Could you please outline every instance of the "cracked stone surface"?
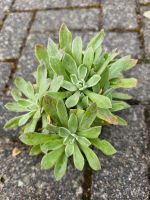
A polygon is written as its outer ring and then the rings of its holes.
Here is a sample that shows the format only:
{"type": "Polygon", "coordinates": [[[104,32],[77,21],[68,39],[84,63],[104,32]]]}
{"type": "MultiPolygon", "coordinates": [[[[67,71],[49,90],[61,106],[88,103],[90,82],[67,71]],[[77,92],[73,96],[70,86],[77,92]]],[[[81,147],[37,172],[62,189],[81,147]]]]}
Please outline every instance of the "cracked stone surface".
{"type": "Polygon", "coordinates": [[[11,73],[12,64],[8,63],[0,63],[0,95],[2,92],[5,88],[5,87],[9,80],[9,77],[11,73]]]}
{"type": "Polygon", "coordinates": [[[68,0],[69,7],[70,6],[81,6],[94,5],[92,4],[96,5],[100,5],[100,0],[77,0],[79,1],[73,0],[68,0]]]}
{"type": "Polygon", "coordinates": [[[99,30],[99,20],[100,10],[98,9],[93,8],[89,9],[85,9],[65,10],[61,10],[61,13],[59,10],[47,11],[42,12],[42,11],[37,12],[37,14],[35,20],[31,29],[32,32],[36,31],[43,32],[47,30],[58,30],[63,21],[64,22],[65,22],[70,29],[90,29],[99,30]]]}
{"type": "Polygon", "coordinates": [[[0,45],[1,43],[0,52],[0,60],[9,59],[16,59],[18,56],[19,58],[19,52],[21,47],[23,43],[24,38],[26,37],[28,26],[32,16],[32,14],[28,13],[14,13],[9,15],[4,24],[0,33],[0,45]]]}
{"type": "Polygon", "coordinates": [[[19,147],[23,152],[15,157],[11,155],[13,148],[6,144],[5,149],[0,149],[0,160],[4,162],[0,164],[0,176],[3,181],[0,185],[0,189],[1,191],[0,195],[0,199],[3,200],[9,199],[14,200],[38,199],[43,200],[47,199],[51,200],[53,199],[58,200],[63,199],[68,200],[72,199],[73,200],[81,200],[82,192],[82,181],[83,177],[81,172],[77,172],[77,171],[73,169],[73,166],[69,165],[67,172],[64,178],[59,182],[54,181],[52,172],[50,170],[46,171],[40,171],[40,164],[41,156],[37,156],[33,157],[28,155],[29,151],[19,147]]]}
{"type": "Polygon", "coordinates": [[[13,9],[16,10],[29,10],[33,11],[31,10],[41,9],[56,8],[66,7],[67,5],[67,0],[53,0],[49,1],[45,0],[29,0],[31,1],[25,0],[16,0],[13,6],[13,9]]]}
{"type": "Polygon", "coordinates": [[[9,9],[13,1],[14,0],[1,0],[0,3],[0,25],[2,25],[3,21],[3,20],[5,16],[9,11],[9,9]]]}
{"type": "Polygon", "coordinates": [[[102,137],[106,138],[115,146],[118,151],[118,153],[112,157],[104,156],[103,157],[102,153],[98,153],[102,166],[102,170],[99,172],[94,172],[93,174],[92,191],[92,195],[91,199],[96,200],[100,199],[105,200],[111,199],[112,200],[130,199],[147,200],[149,196],[148,168],[146,162],[146,152],[148,140],[148,135],[144,121],[144,110],[142,106],[133,106],[130,110],[122,113],[129,123],[128,127],[121,127],[119,128],[114,126],[110,128],[108,127],[103,129],[102,137]]]}
{"type": "Polygon", "coordinates": [[[107,29],[136,29],[138,26],[136,18],[136,4],[134,0],[127,0],[129,1],[123,0],[124,1],[116,0],[112,0],[114,1],[109,0],[105,1],[106,0],[102,0],[103,10],[103,20],[104,28],[107,29]]]}

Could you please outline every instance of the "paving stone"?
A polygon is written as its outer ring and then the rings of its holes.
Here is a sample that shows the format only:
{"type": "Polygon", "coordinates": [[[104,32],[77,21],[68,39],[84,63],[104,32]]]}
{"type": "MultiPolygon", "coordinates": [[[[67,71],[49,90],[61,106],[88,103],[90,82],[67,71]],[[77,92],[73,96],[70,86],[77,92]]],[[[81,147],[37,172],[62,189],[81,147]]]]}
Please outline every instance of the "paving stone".
{"type": "Polygon", "coordinates": [[[146,7],[148,6],[144,7],[141,7],[141,13],[143,22],[143,26],[144,40],[145,52],[147,60],[148,59],[150,59],[150,19],[143,16],[143,14],[145,11],[149,11],[150,10],[150,6],[146,7]]]}
{"type": "Polygon", "coordinates": [[[8,16],[2,28],[0,35],[0,42],[1,46],[0,51],[0,60],[9,59],[14,59],[18,57],[19,55],[19,51],[23,43],[24,38],[26,37],[28,26],[32,16],[32,14],[23,12],[25,13],[13,13],[8,16]]]}
{"type": "Polygon", "coordinates": [[[146,4],[150,3],[150,0],[140,0],[138,1],[142,4],[146,4]]]}
{"type": "Polygon", "coordinates": [[[49,1],[45,0],[29,0],[31,1],[27,0],[16,0],[13,6],[13,9],[16,10],[29,10],[42,9],[57,8],[66,7],[67,5],[67,0],[53,0],[49,1]]]}
{"type": "Polygon", "coordinates": [[[108,127],[104,129],[102,134],[103,138],[106,138],[117,148],[118,152],[117,154],[111,157],[104,156],[100,153],[98,154],[102,164],[102,170],[99,172],[94,172],[93,175],[92,189],[91,193],[92,195],[91,200],[99,200],[97,199],[105,200],[111,199],[112,200],[128,200],[126,199],[132,200],[136,199],[141,200],[149,200],[149,187],[148,172],[148,168],[145,161],[146,156],[145,151],[147,147],[148,139],[147,131],[144,122],[144,110],[142,106],[134,106],[128,111],[123,112],[123,116],[126,116],[129,125],[126,127],[108,127]]]}
{"type": "Polygon", "coordinates": [[[18,134],[19,130],[6,130],[3,128],[6,122],[13,117],[17,116],[17,114],[13,112],[8,111],[4,106],[6,103],[13,101],[12,100],[11,98],[7,98],[4,97],[0,98],[0,137],[4,136],[10,138],[16,138],[14,137],[18,136],[18,134]]]}
{"type": "Polygon", "coordinates": [[[1,94],[5,87],[9,79],[9,77],[11,73],[12,64],[8,63],[0,63],[0,94],[1,94]]]}
{"type": "Polygon", "coordinates": [[[61,181],[57,182],[53,179],[53,174],[50,170],[46,171],[40,170],[40,164],[41,156],[37,157],[28,156],[28,150],[22,150],[22,153],[15,157],[12,157],[11,154],[12,148],[6,148],[1,149],[0,154],[0,160],[4,162],[0,162],[0,174],[3,178],[2,177],[3,182],[1,185],[0,199],[3,200],[9,199],[14,200],[39,200],[37,199],[43,200],[47,199],[52,200],[52,199],[59,200],[81,200],[82,192],[82,181],[83,177],[81,172],[76,172],[70,164],[67,170],[67,174],[65,176],[61,181]]]}
{"type": "Polygon", "coordinates": [[[42,12],[42,11],[37,12],[37,14],[35,20],[31,29],[31,31],[36,31],[43,32],[47,30],[58,30],[63,22],[65,22],[70,29],[91,29],[98,30],[99,28],[99,21],[100,9],[90,8],[92,9],[82,9],[64,10],[56,10],[46,11],[42,12]]]}
{"type": "Polygon", "coordinates": [[[138,26],[136,18],[136,4],[134,0],[122,0],[124,1],[116,0],[112,0],[114,1],[109,0],[105,1],[106,0],[102,0],[103,12],[103,20],[104,28],[107,29],[117,29],[115,28],[124,29],[136,29],[138,26]]]}
{"type": "Polygon", "coordinates": [[[138,82],[137,87],[134,89],[127,90],[133,97],[133,99],[143,102],[149,102],[150,100],[150,83],[149,85],[150,79],[150,64],[140,64],[136,66],[131,70],[126,73],[127,76],[125,77],[133,77],[137,78],[138,82]]]}
{"type": "Polygon", "coordinates": [[[3,21],[5,14],[9,12],[9,9],[11,5],[13,0],[1,0],[0,3],[0,26],[3,22],[3,21]]]}
{"type": "Polygon", "coordinates": [[[105,38],[103,45],[105,50],[111,51],[115,49],[116,49],[120,52],[120,56],[128,55],[128,54],[135,58],[141,58],[141,54],[140,43],[138,36],[139,35],[135,32],[136,33],[126,32],[119,33],[117,32],[107,32],[105,38]]]}
{"type": "Polygon", "coordinates": [[[73,0],[68,0],[69,7],[70,6],[81,6],[85,7],[83,6],[94,5],[99,5],[100,4],[100,0],[77,0],[79,1],[73,0]]]}

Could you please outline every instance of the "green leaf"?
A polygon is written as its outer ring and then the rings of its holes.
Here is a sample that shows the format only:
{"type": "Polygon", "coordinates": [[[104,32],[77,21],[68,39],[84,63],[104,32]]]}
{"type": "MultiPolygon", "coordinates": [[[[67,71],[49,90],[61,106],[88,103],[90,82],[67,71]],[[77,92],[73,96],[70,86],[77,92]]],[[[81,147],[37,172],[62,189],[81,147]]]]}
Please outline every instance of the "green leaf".
{"type": "Polygon", "coordinates": [[[79,148],[75,142],[74,147],[73,159],[75,167],[79,170],[82,171],[84,166],[84,158],[79,148]]]}
{"type": "Polygon", "coordinates": [[[104,140],[97,139],[94,139],[90,140],[93,145],[100,150],[106,155],[112,155],[116,153],[117,151],[116,150],[108,141],[104,140]]]}
{"type": "Polygon", "coordinates": [[[99,109],[98,107],[97,113],[97,117],[107,122],[107,123],[117,125],[118,124],[118,120],[116,116],[111,113],[109,109],[99,109]]]}
{"type": "Polygon", "coordinates": [[[101,168],[100,162],[97,156],[89,147],[81,145],[81,148],[85,155],[91,168],[94,170],[100,170],[101,168]]]}
{"type": "Polygon", "coordinates": [[[56,76],[56,78],[55,76],[51,82],[50,87],[50,91],[53,92],[57,92],[60,88],[63,82],[63,78],[64,80],[63,76],[56,76]]]}
{"type": "Polygon", "coordinates": [[[57,100],[61,100],[66,98],[70,96],[71,94],[72,93],[68,91],[64,92],[49,92],[49,91],[45,94],[47,95],[51,97],[52,97],[57,100]]]}
{"type": "Polygon", "coordinates": [[[59,33],[59,44],[61,49],[65,49],[66,52],[71,52],[72,40],[72,33],[68,30],[67,26],[63,23],[61,26],[59,33]]]}
{"type": "Polygon", "coordinates": [[[77,89],[77,87],[75,85],[68,81],[63,81],[62,87],[67,90],[72,91],[76,91],[77,89]]]}
{"type": "Polygon", "coordinates": [[[67,129],[63,127],[60,127],[59,130],[59,136],[63,137],[67,137],[67,136],[71,135],[71,132],[67,129]]]}
{"type": "Polygon", "coordinates": [[[117,88],[131,88],[136,87],[137,83],[137,80],[134,78],[124,78],[120,79],[122,78],[118,79],[120,78],[111,80],[111,87],[116,89],[117,88]]]}
{"type": "Polygon", "coordinates": [[[68,73],[73,74],[77,74],[77,66],[75,61],[74,60],[69,54],[65,53],[64,57],[62,61],[62,65],[66,70],[68,73]]]}
{"type": "Polygon", "coordinates": [[[55,43],[50,37],[48,40],[47,50],[49,58],[51,57],[55,57],[60,60],[62,56],[58,48],[58,45],[56,44],[55,43]]]}
{"type": "Polygon", "coordinates": [[[41,153],[41,150],[40,145],[36,145],[32,147],[29,153],[29,155],[33,155],[31,156],[36,155],[37,155],[41,153]]]}
{"type": "Polygon", "coordinates": [[[86,83],[87,87],[93,87],[94,86],[100,81],[101,77],[98,75],[96,74],[92,76],[86,83]]]}
{"type": "Polygon", "coordinates": [[[31,111],[33,112],[28,112],[30,113],[25,114],[22,116],[20,118],[18,125],[21,126],[25,124],[35,113],[35,111],[31,111]]]}
{"type": "Polygon", "coordinates": [[[104,30],[102,30],[94,36],[90,41],[88,44],[88,47],[92,47],[94,51],[99,47],[100,47],[101,43],[103,42],[104,38],[105,35],[104,30]]]}
{"type": "Polygon", "coordinates": [[[55,99],[49,96],[45,96],[43,99],[43,104],[42,104],[45,111],[55,123],[59,124],[60,122],[59,118],[58,118],[56,106],[57,102],[55,99]]]}
{"type": "Polygon", "coordinates": [[[66,101],[65,102],[65,103],[68,109],[69,108],[76,106],[79,100],[80,96],[80,92],[78,91],[76,91],[72,96],[68,97],[66,101]]]}
{"type": "Polygon", "coordinates": [[[60,99],[57,103],[56,107],[58,116],[62,125],[64,125],[66,128],[68,125],[68,115],[67,110],[63,101],[61,100],[60,99]]]}
{"type": "Polygon", "coordinates": [[[125,71],[131,68],[136,65],[137,60],[133,60],[132,61],[131,56],[126,56],[124,57],[123,57],[119,59],[111,65],[110,70],[109,79],[111,79],[116,77],[120,75],[120,72],[125,71]]]}
{"type": "Polygon", "coordinates": [[[53,151],[48,153],[42,158],[41,163],[41,169],[46,169],[44,170],[52,168],[58,160],[62,154],[64,150],[64,147],[61,147],[61,148],[54,150],[53,151]]]}
{"type": "Polygon", "coordinates": [[[5,123],[4,128],[9,129],[17,128],[18,127],[19,119],[20,121],[20,116],[16,117],[15,117],[6,122],[6,125],[5,123]]]}
{"type": "Polygon", "coordinates": [[[18,89],[14,88],[11,90],[11,94],[14,100],[17,101],[21,98],[21,93],[18,89]]]}
{"type": "Polygon", "coordinates": [[[78,76],[80,80],[84,80],[87,74],[87,67],[83,64],[81,64],[78,69],[78,76]]]}
{"type": "Polygon", "coordinates": [[[33,106],[33,102],[27,99],[20,98],[17,102],[20,106],[27,107],[31,106],[32,104],[33,106]]]}
{"type": "Polygon", "coordinates": [[[68,160],[65,154],[62,154],[58,161],[56,163],[54,170],[54,175],[57,181],[61,179],[64,175],[66,171],[67,167],[67,160],[68,160]]]}
{"type": "Polygon", "coordinates": [[[56,126],[52,124],[47,124],[46,129],[47,130],[51,133],[58,133],[59,131],[59,127],[56,126]]]}
{"type": "Polygon", "coordinates": [[[106,108],[104,109],[111,108],[112,107],[111,102],[109,98],[103,95],[97,94],[88,90],[84,91],[84,92],[94,104],[95,102],[96,104],[99,108],[106,108]]]}
{"type": "Polygon", "coordinates": [[[124,93],[114,91],[112,94],[112,96],[114,99],[118,99],[127,100],[132,99],[132,96],[124,93]]]}
{"type": "Polygon", "coordinates": [[[45,62],[45,64],[49,64],[49,60],[47,52],[47,50],[44,46],[40,44],[36,44],[35,47],[35,55],[41,65],[42,62],[45,62]]]}
{"type": "Polygon", "coordinates": [[[86,146],[90,146],[91,144],[91,142],[86,138],[82,136],[77,136],[77,140],[81,145],[86,146]]]}
{"type": "Polygon", "coordinates": [[[81,37],[78,37],[78,36],[73,40],[72,47],[72,53],[75,60],[78,65],[80,65],[82,61],[82,41],[81,37]]]}
{"type": "Polygon", "coordinates": [[[5,106],[9,111],[16,112],[22,112],[29,111],[29,109],[24,107],[20,105],[16,102],[10,102],[5,105],[5,106]]]}
{"type": "Polygon", "coordinates": [[[96,117],[97,113],[97,108],[96,104],[91,104],[87,109],[83,115],[80,122],[79,129],[81,130],[88,129],[92,124],[96,117]]]}
{"type": "Polygon", "coordinates": [[[41,151],[44,153],[46,153],[51,150],[55,150],[63,146],[63,139],[55,139],[51,141],[41,145],[41,151]]]}
{"type": "Polygon", "coordinates": [[[81,131],[78,132],[78,135],[83,136],[87,138],[96,138],[100,135],[101,131],[101,126],[97,126],[95,127],[94,127],[81,131]]]}
{"type": "Polygon", "coordinates": [[[69,157],[73,154],[74,150],[74,144],[70,144],[68,143],[65,148],[65,153],[67,157],[69,157]]]}
{"type": "Polygon", "coordinates": [[[71,133],[75,133],[77,131],[78,125],[78,121],[77,117],[75,113],[71,113],[69,119],[68,123],[68,127],[71,133]]]}
{"type": "Polygon", "coordinates": [[[115,115],[117,118],[118,124],[116,125],[127,126],[127,124],[126,120],[125,120],[122,118],[116,115],[115,115]]]}
{"type": "Polygon", "coordinates": [[[70,77],[73,84],[76,85],[78,83],[78,79],[76,75],[77,74],[71,74],[70,77]]]}
{"type": "Polygon", "coordinates": [[[83,60],[83,64],[85,64],[88,68],[88,70],[90,70],[93,63],[94,57],[94,52],[92,47],[88,47],[90,48],[87,48],[84,54],[83,60]]]}
{"type": "Polygon", "coordinates": [[[130,105],[123,101],[114,101],[113,99],[112,104],[111,112],[115,112],[118,111],[129,108],[130,106],[130,105]]]}
{"type": "Polygon", "coordinates": [[[19,138],[24,144],[31,145],[37,145],[45,143],[50,141],[54,141],[53,140],[58,138],[59,137],[55,134],[48,134],[33,132],[34,133],[30,133],[22,134],[19,138]]]}

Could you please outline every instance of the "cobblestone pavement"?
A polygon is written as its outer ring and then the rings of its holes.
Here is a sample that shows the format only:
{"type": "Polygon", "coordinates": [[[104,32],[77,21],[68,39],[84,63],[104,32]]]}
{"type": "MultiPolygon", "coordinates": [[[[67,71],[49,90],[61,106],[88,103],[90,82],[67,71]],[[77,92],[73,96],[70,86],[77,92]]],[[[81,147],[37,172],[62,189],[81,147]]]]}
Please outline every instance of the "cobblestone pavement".
{"type": "Polygon", "coordinates": [[[0,200],[47,200],[45,199],[55,200],[149,200],[150,180],[150,20],[143,17],[143,12],[150,9],[150,0],[47,0],[0,0],[0,103],[0,200]],[[104,49],[111,50],[116,48],[121,51],[121,55],[131,54],[133,57],[138,59],[138,65],[127,74],[127,76],[135,76],[139,82],[138,87],[130,92],[133,96],[132,105],[130,109],[121,113],[130,124],[126,127],[108,127],[103,130],[102,136],[109,139],[118,150],[118,153],[112,157],[107,157],[98,152],[102,165],[102,170],[98,172],[92,172],[87,165],[82,173],[78,172],[70,165],[67,174],[61,182],[55,182],[52,177],[51,171],[41,172],[39,165],[40,157],[34,157],[28,156],[29,150],[20,143],[17,138],[18,132],[3,130],[3,125],[13,114],[6,111],[3,106],[6,102],[10,100],[10,90],[14,79],[18,74],[28,80],[32,80],[30,73],[35,70],[37,64],[34,55],[34,47],[35,43],[39,43],[46,44],[49,35],[56,41],[58,37],[58,28],[62,22],[66,22],[75,35],[81,35],[85,43],[98,31],[103,27],[106,32],[106,38],[104,42],[104,49]],[[22,153],[15,157],[12,157],[12,150],[15,146],[21,149],[22,153]]]}

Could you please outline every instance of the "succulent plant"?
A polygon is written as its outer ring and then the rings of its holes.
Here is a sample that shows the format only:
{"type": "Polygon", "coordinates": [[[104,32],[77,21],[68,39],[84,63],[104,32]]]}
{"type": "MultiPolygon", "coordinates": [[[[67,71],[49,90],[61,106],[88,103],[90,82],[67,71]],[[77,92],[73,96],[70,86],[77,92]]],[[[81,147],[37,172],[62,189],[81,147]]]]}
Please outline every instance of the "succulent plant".
{"type": "Polygon", "coordinates": [[[100,169],[100,162],[93,150],[92,146],[97,148],[107,155],[112,155],[117,152],[114,147],[106,140],[99,139],[99,137],[102,126],[109,124],[120,125],[127,125],[126,121],[114,113],[121,110],[130,107],[126,100],[133,98],[129,95],[121,92],[117,89],[124,88],[131,88],[136,86],[137,81],[133,78],[125,78],[123,72],[128,70],[134,66],[138,62],[129,56],[125,56],[117,59],[118,53],[114,51],[110,53],[102,51],[101,45],[104,38],[104,31],[99,32],[90,41],[85,49],[83,49],[82,40],[78,35],[72,41],[72,34],[68,29],[64,23],[60,28],[59,37],[59,46],[51,39],[48,40],[47,48],[39,44],[35,45],[35,54],[39,64],[37,70],[34,74],[35,80],[35,85],[25,81],[22,77],[17,77],[15,81],[16,88],[11,91],[14,101],[5,105],[8,110],[23,114],[11,119],[5,124],[5,128],[16,128],[21,125],[20,140],[26,144],[32,146],[30,155],[36,155],[40,153],[44,153],[41,163],[42,169],[48,169],[54,167],[54,174],[57,180],[61,179],[65,173],[67,166],[68,158],[72,156],[75,167],[79,170],[83,170],[85,157],[92,169],[96,170],[100,169]]]}

